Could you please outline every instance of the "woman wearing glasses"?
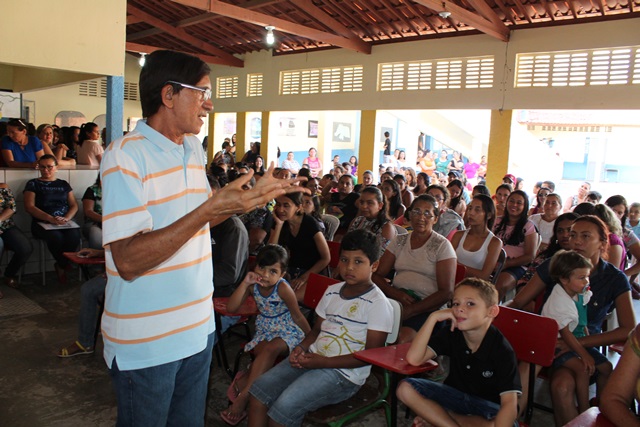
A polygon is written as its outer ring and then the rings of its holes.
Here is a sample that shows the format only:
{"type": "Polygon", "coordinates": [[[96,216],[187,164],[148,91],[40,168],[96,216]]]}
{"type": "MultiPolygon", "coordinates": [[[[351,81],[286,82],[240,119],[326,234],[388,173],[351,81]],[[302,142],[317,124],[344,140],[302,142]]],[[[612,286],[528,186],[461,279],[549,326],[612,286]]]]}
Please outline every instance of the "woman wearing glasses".
{"type": "Polygon", "coordinates": [[[32,168],[36,166],[36,160],[46,153],[45,152],[42,143],[37,137],[27,135],[27,127],[26,122],[21,119],[10,119],[7,124],[7,135],[3,137],[1,143],[3,159],[7,167],[14,168],[32,168]]]}
{"type": "Polygon", "coordinates": [[[69,266],[69,261],[63,256],[63,252],[69,252],[76,251],[80,243],[80,228],[71,228],[69,223],[78,211],[78,207],[71,187],[68,182],[56,178],[57,164],[56,158],[51,155],[43,155],[37,162],[41,177],[28,181],[23,193],[25,209],[32,217],[31,233],[34,237],[45,241],[49,250],[57,262],[54,266],[60,282],[66,283],[66,270],[69,266]],[[50,223],[60,228],[50,230],[45,230],[38,222],[50,223]]]}
{"type": "Polygon", "coordinates": [[[437,221],[439,213],[437,201],[431,195],[420,195],[412,203],[405,215],[410,221],[413,233],[398,236],[389,245],[380,260],[379,266],[372,279],[388,297],[398,300],[403,306],[402,316],[403,322],[399,339],[399,343],[411,341],[430,313],[440,308],[450,300],[453,292],[457,258],[451,243],[444,237],[433,231],[433,225],[437,221]],[[389,285],[386,279],[393,268],[397,273],[389,285]]]}

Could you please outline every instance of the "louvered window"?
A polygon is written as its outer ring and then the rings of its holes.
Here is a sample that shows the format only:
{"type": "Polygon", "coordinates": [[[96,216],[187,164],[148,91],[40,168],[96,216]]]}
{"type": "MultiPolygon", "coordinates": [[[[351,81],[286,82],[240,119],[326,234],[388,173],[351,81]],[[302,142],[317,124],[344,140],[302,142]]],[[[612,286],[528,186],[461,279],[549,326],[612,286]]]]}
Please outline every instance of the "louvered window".
{"type": "Polygon", "coordinates": [[[263,84],[263,74],[259,73],[255,74],[249,74],[247,80],[247,97],[257,97],[262,96],[263,84]]]}
{"type": "Polygon", "coordinates": [[[216,98],[220,99],[231,98],[238,98],[238,76],[230,76],[228,77],[218,77],[216,80],[216,98]]]}
{"type": "Polygon", "coordinates": [[[605,49],[594,49],[575,51],[518,54],[517,58],[515,87],[545,87],[617,85],[640,84],[640,46],[605,49]]]}
{"type": "Polygon", "coordinates": [[[379,64],[378,91],[448,89],[468,89],[489,88],[493,87],[494,71],[494,56],[485,57],[438,59],[418,62],[386,63],[379,64]]]}
{"type": "Polygon", "coordinates": [[[331,67],[319,69],[297,70],[284,71],[280,73],[280,95],[287,95],[324,94],[346,92],[355,92],[362,91],[363,70],[362,66],[351,66],[347,67],[331,67]]]}
{"type": "MultiPolygon", "coordinates": [[[[81,96],[98,97],[107,98],[107,78],[102,78],[102,79],[83,82],[79,84],[79,95],[81,96]]],[[[128,82],[124,82],[124,100],[139,101],[139,91],[137,83],[128,82]]]]}

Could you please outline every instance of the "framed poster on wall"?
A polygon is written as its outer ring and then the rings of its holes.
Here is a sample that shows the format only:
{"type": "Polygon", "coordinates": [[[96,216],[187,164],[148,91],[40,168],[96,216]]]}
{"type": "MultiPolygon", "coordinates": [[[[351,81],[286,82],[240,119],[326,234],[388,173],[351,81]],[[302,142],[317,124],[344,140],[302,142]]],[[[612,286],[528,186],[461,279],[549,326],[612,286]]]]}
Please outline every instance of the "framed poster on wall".
{"type": "Polygon", "coordinates": [[[318,121],[316,120],[309,120],[308,123],[308,138],[317,138],[318,136],[318,121]]]}

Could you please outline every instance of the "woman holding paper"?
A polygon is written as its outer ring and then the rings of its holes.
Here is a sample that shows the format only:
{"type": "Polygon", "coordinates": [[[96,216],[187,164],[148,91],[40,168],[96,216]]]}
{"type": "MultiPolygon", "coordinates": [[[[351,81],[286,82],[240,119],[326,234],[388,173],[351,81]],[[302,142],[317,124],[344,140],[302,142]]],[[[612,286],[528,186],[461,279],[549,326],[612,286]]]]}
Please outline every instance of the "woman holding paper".
{"type": "Polygon", "coordinates": [[[44,240],[49,250],[56,261],[54,266],[60,282],[66,283],[66,271],[69,266],[69,262],[62,253],[76,251],[80,243],[80,231],[78,225],[71,220],[79,210],[71,187],[68,182],[56,178],[57,166],[57,159],[51,155],[44,155],[36,162],[42,177],[28,181],[23,194],[24,198],[25,210],[33,217],[31,231],[34,238],[44,240]]]}

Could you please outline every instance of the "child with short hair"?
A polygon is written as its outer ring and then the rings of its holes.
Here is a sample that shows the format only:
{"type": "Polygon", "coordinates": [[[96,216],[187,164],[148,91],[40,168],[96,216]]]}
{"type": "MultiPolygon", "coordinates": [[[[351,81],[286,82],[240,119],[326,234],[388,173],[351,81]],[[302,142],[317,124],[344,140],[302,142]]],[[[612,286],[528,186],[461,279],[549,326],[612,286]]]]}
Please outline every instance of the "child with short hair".
{"type": "Polygon", "coordinates": [[[486,424],[486,420],[492,420],[494,425],[503,427],[517,425],[517,396],[521,390],[515,354],[510,344],[496,327],[491,324],[499,312],[497,291],[493,285],[479,278],[466,278],[455,287],[452,302],[452,307],[434,312],[430,315],[412,343],[407,355],[407,360],[410,364],[418,366],[439,355],[450,356],[450,372],[443,384],[420,378],[412,378],[402,381],[397,390],[397,397],[416,413],[416,425],[428,424],[436,426],[461,425],[465,426],[486,424]],[[452,326],[441,328],[432,335],[436,323],[450,321],[452,326]]]}
{"type": "Polygon", "coordinates": [[[584,348],[577,339],[588,335],[587,323],[587,305],[592,294],[589,288],[589,276],[593,267],[591,262],[576,251],[567,251],[561,250],[552,257],[549,268],[550,276],[557,282],[541,311],[542,316],[553,318],[558,323],[559,331],[559,336],[571,350],[556,357],[553,364],[554,369],[561,366],[574,371],[576,380],[576,395],[580,414],[589,408],[589,384],[590,378],[597,369],[598,374],[596,381],[598,398],[612,370],[612,365],[604,355],[594,348],[584,348]]]}
{"type": "Polygon", "coordinates": [[[221,412],[220,417],[229,425],[236,425],[246,417],[246,408],[249,401],[249,390],[255,379],[271,368],[279,356],[286,356],[300,343],[311,328],[299,308],[294,291],[283,277],[287,270],[288,254],[282,246],[271,244],[264,247],[257,253],[255,272],[249,272],[227,302],[227,310],[232,313],[238,309],[249,295],[253,295],[260,313],[255,322],[255,336],[243,349],[247,352],[254,349],[255,357],[248,371],[238,374],[231,385],[227,395],[233,403],[227,410],[221,412]]]}
{"type": "Polygon", "coordinates": [[[383,346],[393,326],[393,308],[383,293],[372,281],[371,276],[378,264],[379,246],[375,235],[365,230],[357,230],[345,235],[341,243],[339,270],[345,281],[331,286],[325,292],[316,309],[317,319],[313,329],[292,352],[289,357],[257,379],[251,388],[249,426],[267,426],[269,422],[289,426],[300,426],[306,413],[327,405],[344,401],[354,395],[364,383],[369,375],[371,367],[353,357],[353,352],[383,346]]]}

